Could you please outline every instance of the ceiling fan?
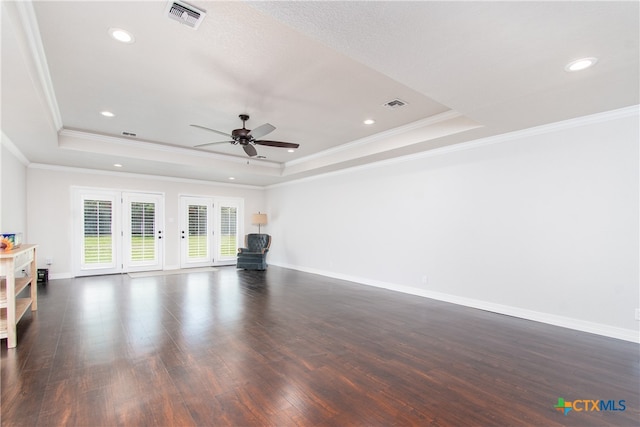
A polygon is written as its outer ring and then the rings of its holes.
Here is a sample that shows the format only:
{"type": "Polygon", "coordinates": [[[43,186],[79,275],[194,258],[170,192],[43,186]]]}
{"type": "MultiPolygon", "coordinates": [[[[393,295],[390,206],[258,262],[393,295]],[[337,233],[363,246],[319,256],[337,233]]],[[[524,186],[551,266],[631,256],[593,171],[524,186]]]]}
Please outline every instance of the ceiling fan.
{"type": "Polygon", "coordinates": [[[242,129],[236,129],[230,134],[198,125],[192,124],[190,126],[214,132],[233,139],[229,141],[214,142],[196,145],[195,147],[201,147],[215,144],[226,143],[230,143],[236,145],[241,145],[248,156],[253,157],[257,155],[255,145],[259,145],[295,149],[299,147],[299,144],[278,141],[262,140],[258,139],[277,129],[273,125],[266,123],[252,130],[245,129],[245,122],[249,119],[249,115],[240,113],[239,117],[243,123],[242,129]]]}

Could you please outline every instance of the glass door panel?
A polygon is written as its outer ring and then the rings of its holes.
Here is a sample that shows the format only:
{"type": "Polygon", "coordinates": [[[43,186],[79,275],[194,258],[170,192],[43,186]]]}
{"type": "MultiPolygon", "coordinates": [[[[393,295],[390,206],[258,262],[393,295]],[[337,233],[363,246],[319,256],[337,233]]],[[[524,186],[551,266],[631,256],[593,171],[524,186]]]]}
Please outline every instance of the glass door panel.
{"type": "Polygon", "coordinates": [[[181,200],[182,219],[181,224],[181,267],[185,268],[203,266],[210,266],[213,262],[213,258],[211,254],[211,237],[213,234],[211,224],[211,219],[212,215],[211,210],[213,203],[212,199],[206,198],[187,197],[183,196],[181,200]]]}
{"type": "Polygon", "coordinates": [[[159,270],[163,268],[162,257],[162,215],[163,196],[158,194],[123,193],[124,215],[124,227],[123,239],[125,259],[125,268],[126,272],[136,271],[159,270]]]}

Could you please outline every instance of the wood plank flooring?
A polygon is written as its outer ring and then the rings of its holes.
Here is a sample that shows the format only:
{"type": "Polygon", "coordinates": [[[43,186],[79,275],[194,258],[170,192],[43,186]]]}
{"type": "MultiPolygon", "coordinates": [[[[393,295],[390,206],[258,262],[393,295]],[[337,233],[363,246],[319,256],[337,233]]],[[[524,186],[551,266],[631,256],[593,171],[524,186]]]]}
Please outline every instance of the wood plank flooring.
{"type": "Polygon", "coordinates": [[[233,266],[210,272],[131,279],[127,274],[53,281],[39,287],[39,311],[26,315],[18,327],[18,348],[7,350],[5,340],[1,341],[1,424],[5,426],[423,426],[635,426],[640,425],[639,398],[640,373],[639,346],[635,344],[272,266],[265,272],[237,271],[233,266]],[[566,400],[625,400],[625,411],[571,411],[566,416],[554,408],[560,396],[566,400]]]}

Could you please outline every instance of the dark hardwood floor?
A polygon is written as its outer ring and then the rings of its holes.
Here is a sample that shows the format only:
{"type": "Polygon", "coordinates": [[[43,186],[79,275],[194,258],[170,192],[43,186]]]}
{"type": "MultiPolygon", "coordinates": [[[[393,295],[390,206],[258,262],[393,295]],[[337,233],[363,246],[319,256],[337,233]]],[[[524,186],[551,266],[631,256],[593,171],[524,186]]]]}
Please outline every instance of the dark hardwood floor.
{"type": "Polygon", "coordinates": [[[124,275],[49,281],[48,286],[39,285],[39,311],[27,314],[18,327],[18,347],[9,351],[1,340],[1,421],[4,426],[74,425],[81,426],[296,426],[525,426],[590,425],[639,426],[639,345],[417,297],[271,266],[267,272],[236,271],[232,266],[209,272],[133,279],[124,275]],[[586,405],[580,402],[566,416],[554,408],[560,396],[567,401],[602,400],[625,401],[625,411],[578,411],[586,405]]]}

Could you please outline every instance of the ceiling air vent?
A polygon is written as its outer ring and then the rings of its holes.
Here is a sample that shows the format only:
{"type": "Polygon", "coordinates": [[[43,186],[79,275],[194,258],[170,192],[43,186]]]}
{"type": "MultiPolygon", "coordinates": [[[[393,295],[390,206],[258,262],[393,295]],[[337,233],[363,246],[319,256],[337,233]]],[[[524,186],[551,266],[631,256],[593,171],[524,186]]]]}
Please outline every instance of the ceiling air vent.
{"type": "Polygon", "coordinates": [[[166,11],[168,17],[192,28],[197,29],[206,15],[206,11],[197,8],[181,1],[170,1],[167,6],[166,11]]]}
{"type": "Polygon", "coordinates": [[[384,104],[385,107],[392,108],[398,108],[403,107],[407,105],[407,103],[399,99],[394,99],[384,104]]]}
{"type": "Polygon", "coordinates": [[[123,136],[136,137],[137,135],[136,133],[125,131],[123,131],[122,134],[123,136]]]}

